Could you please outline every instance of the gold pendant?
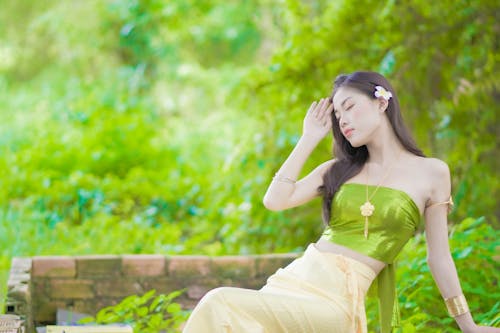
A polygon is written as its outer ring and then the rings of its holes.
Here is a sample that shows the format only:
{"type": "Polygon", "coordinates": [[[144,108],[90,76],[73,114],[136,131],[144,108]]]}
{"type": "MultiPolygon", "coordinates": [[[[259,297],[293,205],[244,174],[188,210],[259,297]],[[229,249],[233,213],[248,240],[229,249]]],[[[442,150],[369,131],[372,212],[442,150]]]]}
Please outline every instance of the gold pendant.
{"type": "Polygon", "coordinates": [[[368,217],[372,215],[375,209],[375,207],[368,201],[367,201],[361,206],[360,207],[361,215],[365,217],[368,217]]]}
{"type": "Polygon", "coordinates": [[[368,217],[372,215],[375,209],[374,205],[372,204],[367,200],[362,206],[360,206],[361,215],[365,217],[364,234],[365,239],[369,238],[368,237],[368,217]]]}

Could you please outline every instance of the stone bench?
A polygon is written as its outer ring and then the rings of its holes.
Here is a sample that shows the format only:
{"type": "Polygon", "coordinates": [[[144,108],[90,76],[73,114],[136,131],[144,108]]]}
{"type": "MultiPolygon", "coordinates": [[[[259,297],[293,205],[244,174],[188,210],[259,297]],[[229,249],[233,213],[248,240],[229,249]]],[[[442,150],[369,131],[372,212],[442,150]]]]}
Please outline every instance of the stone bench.
{"type": "Polygon", "coordinates": [[[185,293],[176,300],[185,308],[191,309],[208,290],[221,286],[233,286],[257,289],[264,285],[267,277],[296,258],[299,254],[274,254],[239,256],[222,256],[218,257],[200,256],[129,255],[55,256],[43,256],[28,258],[13,258],[10,271],[5,313],[21,315],[26,321],[28,332],[34,332],[34,327],[55,323],[57,309],[64,309],[93,315],[103,307],[116,304],[125,297],[134,294],[142,294],[152,289],[160,293],[167,294],[175,290],[186,289],[185,293]]]}

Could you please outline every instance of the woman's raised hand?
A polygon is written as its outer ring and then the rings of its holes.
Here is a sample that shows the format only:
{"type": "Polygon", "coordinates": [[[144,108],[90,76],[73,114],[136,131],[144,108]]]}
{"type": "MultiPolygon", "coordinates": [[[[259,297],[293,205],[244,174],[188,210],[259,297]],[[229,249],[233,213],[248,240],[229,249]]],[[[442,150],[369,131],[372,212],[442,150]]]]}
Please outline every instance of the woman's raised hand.
{"type": "Polygon", "coordinates": [[[311,137],[319,141],[325,137],[331,129],[332,125],[331,115],[333,108],[333,104],[330,98],[322,98],[319,102],[315,101],[312,103],[305,117],[303,124],[303,136],[311,137]]]}

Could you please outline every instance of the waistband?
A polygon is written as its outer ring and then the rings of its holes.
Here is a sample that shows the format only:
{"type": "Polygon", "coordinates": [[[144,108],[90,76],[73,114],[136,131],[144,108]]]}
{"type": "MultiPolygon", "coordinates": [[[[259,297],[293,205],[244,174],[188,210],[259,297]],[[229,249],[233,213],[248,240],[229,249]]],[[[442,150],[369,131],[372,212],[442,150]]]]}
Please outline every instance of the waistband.
{"type": "Polygon", "coordinates": [[[314,243],[309,245],[306,251],[314,252],[318,252],[321,256],[329,257],[340,258],[350,263],[351,266],[357,270],[364,272],[369,278],[373,280],[377,275],[377,274],[372,267],[360,261],[348,256],[338,253],[330,252],[326,251],[322,251],[317,248],[314,243]],[[371,274],[367,272],[373,273],[371,274]]]}

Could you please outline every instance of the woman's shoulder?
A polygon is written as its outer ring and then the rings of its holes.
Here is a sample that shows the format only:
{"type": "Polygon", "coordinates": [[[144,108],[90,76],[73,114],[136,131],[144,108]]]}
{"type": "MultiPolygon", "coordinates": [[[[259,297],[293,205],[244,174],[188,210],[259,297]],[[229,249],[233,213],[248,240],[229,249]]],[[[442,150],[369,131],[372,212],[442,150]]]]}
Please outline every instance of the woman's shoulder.
{"type": "Polygon", "coordinates": [[[445,177],[449,178],[450,171],[447,163],[440,159],[432,157],[419,157],[419,166],[425,173],[428,178],[433,179],[441,179],[445,177]]]}
{"type": "Polygon", "coordinates": [[[417,157],[415,166],[416,168],[416,172],[419,176],[420,181],[423,186],[429,194],[428,197],[433,197],[434,195],[443,191],[449,191],[450,181],[450,173],[448,165],[446,162],[440,159],[432,157],[417,157]]]}

